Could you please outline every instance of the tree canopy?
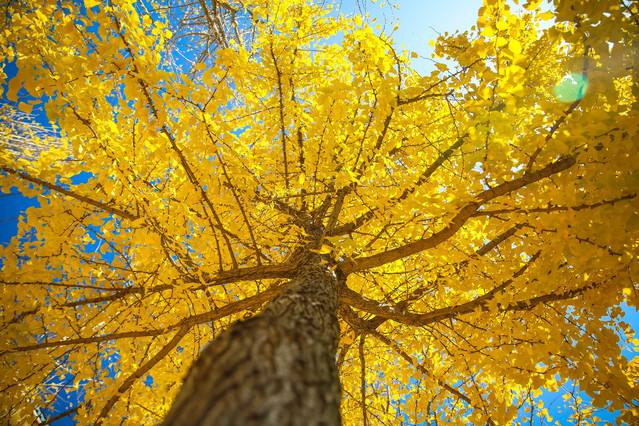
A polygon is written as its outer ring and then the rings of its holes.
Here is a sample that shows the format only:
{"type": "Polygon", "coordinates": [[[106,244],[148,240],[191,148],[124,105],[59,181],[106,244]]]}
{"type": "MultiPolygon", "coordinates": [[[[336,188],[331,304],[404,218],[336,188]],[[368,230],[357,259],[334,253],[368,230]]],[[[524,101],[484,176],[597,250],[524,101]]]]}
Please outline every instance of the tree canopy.
{"type": "Polygon", "coordinates": [[[431,421],[505,424],[517,419],[551,418],[539,397],[542,392],[577,386],[562,402],[575,418],[594,420],[597,408],[607,408],[629,422],[639,419],[639,343],[623,312],[638,307],[639,223],[638,4],[623,0],[557,0],[549,7],[536,0],[513,2],[486,0],[471,31],[439,36],[435,43],[435,71],[421,75],[410,64],[415,54],[394,48],[391,31],[378,29],[366,17],[338,15],[327,2],[305,0],[151,1],[15,1],[6,2],[1,16],[0,59],[5,68],[6,98],[27,113],[42,107],[51,123],[47,132],[0,122],[4,133],[0,158],[2,191],[15,187],[41,204],[26,211],[10,244],[1,248],[0,418],[12,424],[32,423],[35,410],[49,416],[64,385],[81,390],[81,403],[65,411],[83,424],[149,424],[162,420],[189,366],[208,342],[234,322],[253,315],[280,292],[308,253],[321,254],[327,266],[347,279],[340,295],[341,336],[337,359],[342,385],[342,418],[347,425],[431,421]]]}

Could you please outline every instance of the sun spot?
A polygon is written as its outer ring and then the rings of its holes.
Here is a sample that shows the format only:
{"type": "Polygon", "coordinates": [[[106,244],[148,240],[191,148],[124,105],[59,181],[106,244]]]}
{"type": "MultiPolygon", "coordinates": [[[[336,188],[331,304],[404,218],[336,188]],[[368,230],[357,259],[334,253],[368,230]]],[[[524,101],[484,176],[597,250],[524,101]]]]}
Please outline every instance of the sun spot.
{"type": "Polygon", "coordinates": [[[588,80],[585,75],[578,73],[572,73],[562,78],[554,87],[554,95],[557,100],[561,102],[570,103],[574,102],[583,98],[586,93],[588,86],[588,80]]]}

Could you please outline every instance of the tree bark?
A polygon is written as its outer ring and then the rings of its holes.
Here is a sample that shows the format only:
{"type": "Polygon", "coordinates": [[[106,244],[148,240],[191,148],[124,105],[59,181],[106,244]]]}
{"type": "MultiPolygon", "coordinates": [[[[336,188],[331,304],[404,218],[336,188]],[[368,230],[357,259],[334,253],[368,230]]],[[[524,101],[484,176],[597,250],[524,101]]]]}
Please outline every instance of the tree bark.
{"type": "Polygon", "coordinates": [[[262,313],[250,319],[238,322],[209,344],[193,365],[163,425],[168,426],[216,425],[224,426],[241,425],[279,426],[286,425],[340,425],[341,421],[339,409],[341,392],[336,363],[336,351],[339,334],[337,315],[339,284],[334,274],[326,268],[317,264],[301,266],[284,292],[268,304],[262,313]]]}

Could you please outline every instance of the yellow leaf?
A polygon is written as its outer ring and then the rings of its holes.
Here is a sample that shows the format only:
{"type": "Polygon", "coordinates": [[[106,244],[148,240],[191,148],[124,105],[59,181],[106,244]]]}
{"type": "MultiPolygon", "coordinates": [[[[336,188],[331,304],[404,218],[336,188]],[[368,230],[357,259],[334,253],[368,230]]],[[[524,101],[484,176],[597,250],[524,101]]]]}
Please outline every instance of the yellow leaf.
{"type": "Polygon", "coordinates": [[[33,106],[29,104],[22,102],[21,101],[18,105],[18,109],[28,114],[30,114],[32,110],[33,106]]]}
{"type": "Polygon", "coordinates": [[[352,170],[348,169],[346,170],[348,174],[351,179],[352,182],[360,183],[360,181],[357,177],[357,176],[352,170]]]}
{"type": "Polygon", "coordinates": [[[329,245],[324,244],[318,249],[310,249],[310,251],[319,254],[326,254],[330,253],[332,249],[329,245]]]}
{"type": "Polygon", "coordinates": [[[529,0],[525,5],[524,7],[528,10],[532,11],[538,9],[541,5],[542,1],[540,0],[529,0]]]}
{"type": "Polygon", "coordinates": [[[512,39],[511,39],[508,44],[508,49],[516,55],[518,55],[522,52],[522,48],[521,44],[518,40],[512,39]]]}
{"type": "Polygon", "coordinates": [[[546,12],[540,13],[536,16],[541,20],[549,20],[553,18],[554,16],[554,14],[552,12],[548,11],[546,12]]]}

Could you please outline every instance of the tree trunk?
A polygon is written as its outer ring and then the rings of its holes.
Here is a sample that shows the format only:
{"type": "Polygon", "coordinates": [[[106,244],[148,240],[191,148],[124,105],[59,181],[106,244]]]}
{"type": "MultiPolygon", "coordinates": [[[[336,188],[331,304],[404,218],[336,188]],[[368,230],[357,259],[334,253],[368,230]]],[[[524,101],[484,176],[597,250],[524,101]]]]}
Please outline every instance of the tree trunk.
{"type": "Polygon", "coordinates": [[[165,421],[163,426],[217,425],[221,426],[240,425],[280,426],[287,425],[341,425],[339,408],[341,391],[336,365],[336,351],[339,334],[337,311],[339,285],[334,274],[322,266],[315,264],[301,267],[287,289],[267,306],[261,314],[247,320],[238,322],[209,344],[192,367],[165,421]]]}

